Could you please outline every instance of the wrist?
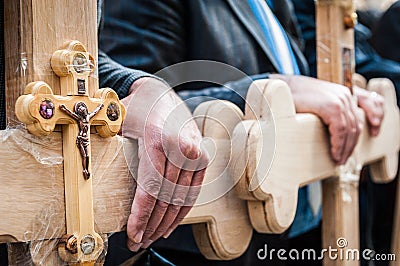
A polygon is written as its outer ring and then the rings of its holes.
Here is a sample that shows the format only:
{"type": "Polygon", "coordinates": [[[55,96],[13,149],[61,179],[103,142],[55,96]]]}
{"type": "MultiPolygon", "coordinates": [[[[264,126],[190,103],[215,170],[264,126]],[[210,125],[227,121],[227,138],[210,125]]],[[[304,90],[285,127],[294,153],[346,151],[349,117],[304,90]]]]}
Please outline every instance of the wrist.
{"type": "Polygon", "coordinates": [[[140,78],[134,81],[130,87],[130,88],[128,93],[129,95],[134,93],[145,83],[150,81],[148,80],[152,79],[148,77],[143,77],[141,78],[140,78]]]}

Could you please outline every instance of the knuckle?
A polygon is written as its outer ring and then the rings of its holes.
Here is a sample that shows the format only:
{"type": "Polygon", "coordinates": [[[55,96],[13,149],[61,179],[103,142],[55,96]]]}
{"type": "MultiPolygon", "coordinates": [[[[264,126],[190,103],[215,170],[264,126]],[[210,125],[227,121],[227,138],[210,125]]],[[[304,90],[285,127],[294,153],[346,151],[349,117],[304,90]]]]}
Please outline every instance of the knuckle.
{"type": "Polygon", "coordinates": [[[198,197],[200,190],[198,191],[194,191],[193,193],[189,193],[189,194],[186,199],[185,205],[188,206],[193,206],[195,203],[198,197]]]}
{"type": "Polygon", "coordinates": [[[335,132],[341,135],[346,133],[347,131],[347,127],[345,122],[344,121],[340,121],[336,124],[335,128],[335,132]]]}
{"type": "Polygon", "coordinates": [[[336,101],[332,101],[328,104],[328,108],[332,110],[335,114],[341,113],[342,112],[344,107],[343,108],[343,103],[341,101],[337,100],[336,101]]]}
{"type": "Polygon", "coordinates": [[[178,195],[178,196],[173,198],[172,203],[173,205],[178,206],[183,206],[185,203],[185,201],[183,197],[181,196],[183,195],[178,195]]]}
{"type": "Polygon", "coordinates": [[[156,205],[156,207],[162,210],[167,209],[169,204],[167,204],[169,203],[162,200],[157,200],[156,205]]]}
{"type": "Polygon", "coordinates": [[[171,213],[169,214],[176,215],[178,213],[179,213],[181,206],[177,205],[170,205],[168,211],[169,212],[171,213]]]}
{"type": "Polygon", "coordinates": [[[152,148],[156,151],[163,153],[165,153],[164,150],[164,149],[162,141],[158,140],[155,140],[152,144],[152,148]]]}
{"type": "Polygon", "coordinates": [[[167,228],[163,226],[163,227],[160,228],[160,227],[156,229],[156,230],[150,238],[150,240],[155,241],[159,239],[157,238],[159,238],[166,232],[168,228],[167,228]]]}
{"type": "Polygon", "coordinates": [[[143,188],[148,194],[152,195],[155,195],[159,193],[161,186],[162,182],[161,178],[150,178],[143,182],[141,182],[142,189],[143,188]]]}
{"type": "MultiPolygon", "coordinates": [[[[152,206],[154,204],[155,198],[155,197],[150,194],[146,193],[144,196],[140,197],[140,202],[141,200],[142,205],[147,206],[152,206]]],[[[141,213],[146,215],[151,213],[151,210],[148,208],[142,208],[140,211],[141,213]]]]}
{"type": "Polygon", "coordinates": [[[184,216],[179,216],[176,218],[176,222],[175,220],[174,225],[178,225],[179,224],[184,220],[184,216]]]}
{"type": "Polygon", "coordinates": [[[341,87],[344,95],[349,98],[351,98],[351,93],[349,88],[343,85],[341,87]]]}
{"type": "Polygon", "coordinates": [[[148,224],[146,229],[145,236],[144,235],[143,239],[147,238],[153,234],[156,230],[157,228],[155,226],[151,225],[148,224]]]}
{"type": "Polygon", "coordinates": [[[144,211],[143,215],[136,216],[138,217],[136,218],[139,225],[145,226],[146,225],[151,213],[150,212],[146,210],[147,211],[144,211]]]}
{"type": "Polygon", "coordinates": [[[162,203],[166,204],[167,206],[169,202],[170,202],[173,191],[160,191],[160,193],[159,193],[157,198],[160,203],[158,203],[161,208],[165,207],[162,203]]]}
{"type": "Polygon", "coordinates": [[[172,204],[176,206],[183,206],[185,204],[185,200],[187,193],[188,192],[182,189],[180,189],[176,191],[172,200],[172,204]]]}
{"type": "MultiPolygon", "coordinates": [[[[193,183],[193,186],[198,186],[202,185],[203,182],[205,177],[206,171],[201,171],[196,177],[193,183]]],[[[198,189],[200,189],[199,187],[198,189]]]]}
{"type": "Polygon", "coordinates": [[[190,174],[185,174],[181,176],[179,181],[179,185],[183,186],[179,188],[179,190],[184,189],[182,190],[187,190],[189,187],[191,183],[192,179],[192,175],[189,173],[190,174]]]}
{"type": "Polygon", "coordinates": [[[181,139],[180,146],[181,150],[185,157],[189,159],[194,160],[198,158],[200,154],[200,150],[194,142],[190,140],[187,140],[183,139],[182,141],[181,139]]]}

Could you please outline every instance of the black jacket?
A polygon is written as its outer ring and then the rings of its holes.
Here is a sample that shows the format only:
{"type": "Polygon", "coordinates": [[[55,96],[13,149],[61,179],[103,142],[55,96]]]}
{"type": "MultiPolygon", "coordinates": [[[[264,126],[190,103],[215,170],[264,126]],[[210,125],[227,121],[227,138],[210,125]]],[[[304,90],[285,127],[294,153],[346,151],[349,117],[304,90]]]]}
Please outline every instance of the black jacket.
{"type": "MultiPolygon", "coordinates": [[[[130,68],[140,69],[150,73],[154,73],[164,68],[177,63],[193,60],[211,60],[221,62],[232,66],[249,75],[250,79],[241,75],[218,73],[218,84],[224,84],[229,82],[228,86],[238,94],[233,93],[229,89],[219,87],[215,84],[188,84],[175,88],[179,90],[192,90],[192,93],[180,93],[181,97],[204,96],[210,96],[231,101],[242,107],[251,79],[265,78],[268,73],[276,72],[276,62],[264,38],[262,29],[256,20],[247,2],[242,0],[161,0],[106,0],[105,4],[104,27],[100,37],[100,48],[116,61],[130,68]],[[206,87],[206,90],[198,90],[206,87]]],[[[308,74],[308,66],[296,42],[290,37],[291,43],[302,73],[308,74]]],[[[289,27],[290,36],[296,36],[296,30],[290,16],[285,18],[285,14],[291,14],[280,7],[278,11],[285,27],[289,27]]],[[[166,71],[164,78],[168,81],[182,78],[173,73],[166,71]]]]}

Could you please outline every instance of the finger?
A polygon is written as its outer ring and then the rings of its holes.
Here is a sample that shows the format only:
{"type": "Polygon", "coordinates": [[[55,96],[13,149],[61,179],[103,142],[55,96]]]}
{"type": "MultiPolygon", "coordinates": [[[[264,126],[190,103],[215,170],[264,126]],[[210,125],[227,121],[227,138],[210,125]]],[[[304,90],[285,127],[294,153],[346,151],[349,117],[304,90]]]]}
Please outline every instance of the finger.
{"type": "Polygon", "coordinates": [[[367,119],[369,126],[369,131],[372,136],[376,136],[379,134],[382,121],[383,121],[383,113],[381,114],[371,115],[367,115],[367,119]]]}
{"type": "Polygon", "coordinates": [[[370,131],[369,129],[371,135],[374,137],[378,136],[380,131],[380,127],[370,127],[370,131]]]}
{"type": "Polygon", "coordinates": [[[368,123],[370,127],[369,130],[371,135],[376,137],[379,133],[382,121],[383,121],[384,115],[384,102],[383,97],[379,96],[380,97],[376,97],[373,103],[373,106],[365,109],[368,123]]]}
{"type": "Polygon", "coordinates": [[[141,242],[148,222],[156,202],[156,197],[157,197],[161,187],[164,171],[164,167],[166,159],[162,151],[154,148],[148,148],[141,157],[139,161],[137,185],[136,191],[127,225],[127,232],[129,241],[136,243],[136,244],[141,242]]]}
{"type": "Polygon", "coordinates": [[[159,227],[150,239],[154,241],[160,237],[166,235],[167,231],[178,217],[179,213],[186,215],[190,208],[182,211],[182,208],[187,209],[183,206],[189,204],[193,206],[200,191],[200,187],[204,178],[206,166],[208,168],[209,158],[208,152],[204,150],[200,152],[196,149],[188,149],[186,153],[188,160],[184,163],[185,170],[181,170],[181,173],[173,194],[173,198],[159,227]]]}
{"type": "Polygon", "coordinates": [[[174,221],[172,222],[170,226],[162,236],[164,237],[162,238],[168,238],[172,233],[178,227],[190,210],[191,210],[192,206],[183,206],[180,210],[174,221]]]}
{"type": "MultiPolygon", "coordinates": [[[[170,204],[166,210],[164,210],[163,217],[158,215],[158,226],[156,234],[153,230],[149,231],[150,239],[146,241],[144,247],[146,247],[163,235],[168,228],[175,219],[179,212],[180,208],[184,205],[186,196],[190,186],[195,168],[192,167],[199,157],[200,153],[198,149],[194,146],[184,141],[180,144],[180,152],[181,160],[177,160],[182,164],[178,165],[182,167],[179,172],[175,172],[173,180],[171,178],[171,184],[177,184],[167,191],[165,197],[168,197],[168,201],[170,204]]],[[[172,161],[176,161],[176,154],[172,153],[168,158],[172,158],[172,161]]]]}
{"type": "Polygon", "coordinates": [[[137,252],[142,246],[142,244],[140,243],[136,243],[132,241],[128,238],[127,242],[127,246],[129,250],[133,252],[137,252]]]}
{"type": "Polygon", "coordinates": [[[369,132],[373,137],[379,134],[381,124],[384,117],[384,98],[380,95],[376,93],[364,92],[366,94],[360,94],[359,103],[360,107],[364,110],[369,128],[369,132]]]}
{"type": "Polygon", "coordinates": [[[357,142],[360,132],[360,130],[356,106],[355,105],[352,101],[351,97],[347,97],[344,99],[345,111],[346,112],[344,115],[346,119],[347,131],[347,136],[344,148],[343,150],[342,159],[339,163],[340,164],[344,164],[351,155],[353,152],[355,145],[356,147],[357,142]]]}
{"type": "Polygon", "coordinates": [[[345,118],[343,113],[339,113],[339,114],[331,118],[332,119],[329,124],[330,139],[331,145],[331,153],[333,160],[337,163],[341,162],[342,160],[342,156],[346,141],[347,135],[347,131],[346,118],[345,118]]]}
{"type": "Polygon", "coordinates": [[[182,221],[194,205],[200,192],[201,187],[205,174],[206,169],[202,169],[202,170],[195,172],[192,181],[187,197],[186,196],[185,206],[182,207],[179,212],[175,219],[166,232],[163,236],[166,238],[171,234],[182,221]]]}
{"type": "Polygon", "coordinates": [[[166,211],[165,215],[162,220],[157,229],[150,238],[152,242],[156,240],[166,233],[166,231],[170,228],[172,224],[176,219],[181,209],[185,203],[185,199],[190,187],[193,175],[193,171],[181,170],[180,175],[171,200],[171,203],[166,211]]]}
{"type": "MultiPolygon", "coordinates": [[[[201,187],[209,161],[209,156],[207,152],[203,151],[199,161],[198,160],[199,166],[193,169],[200,169],[194,173],[185,200],[185,206],[181,206],[172,204],[168,207],[168,209],[161,226],[158,229],[150,239],[155,240],[162,236],[165,238],[171,234],[172,232],[179,224],[189,211],[194,204],[200,192],[201,187]]],[[[182,182],[179,183],[182,184],[182,182]]]]}
{"type": "Polygon", "coordinates": [[[180,168],[179,168],[172,163],[168,161],[165,168],[165,178],[163,181],[162,186],[160,191],[154,208],[148,223],[142,240],[144,244],[143,247],[146,248],[153,242],[150,238],[161,223],[164,216],[167,210],[173,194],[175,189],[175,185],[178,180],[180,172],[180,168]]]}

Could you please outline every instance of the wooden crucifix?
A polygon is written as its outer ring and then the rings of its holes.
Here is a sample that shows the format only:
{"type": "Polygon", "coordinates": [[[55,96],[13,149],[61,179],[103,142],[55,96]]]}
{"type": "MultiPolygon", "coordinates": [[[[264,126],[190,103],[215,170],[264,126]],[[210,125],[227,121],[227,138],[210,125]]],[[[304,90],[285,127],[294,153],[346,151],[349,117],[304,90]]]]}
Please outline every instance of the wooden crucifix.
{"type": "MultiPolygon", "coordinates": [[[[36,254],[31,253],[34,263],[53,265],[57,260],[48,260],[42,252],[52,253],[55,248],[47,243],[59,243],[58,253],[67,263],[93,263],[103,251],[103,240],[97,232],[119,231],[117,219],[111,231],[102,225],[94,211],[93,205],[98,205],[99,192],[92,191],[92,182],[96,186],[97,178],[93,179],[92,169],[100,168],[104,170],[114,160],[116,169],[109,174],[110,178],[115,180],[121,172],[116,168],[124,161],[123,157],[115,162],[115,154],[121,150],[121,145],[117,139],[101,141],[97,136],[108,137],[117,134],[126,111],[114,91],[110,89],[97,90],[98,82],[95,73],[95,57],[97,53],[97,14],[96,1],[22,1],[6,1],[5,6],[5,37],[7,120],[10,128],[18,124],[17,117],[26,124],[29,132],[46,137],[39,138],[29,137],[18,130],[10,129],[0,133],[12,138],[3,139],[4,149],[14,154],[1,162],[2,182],[5,186],[1,196],[4,201],[1,208],[2,216],[7,217],[0,227],[0,242],[32,241],[32,245],[36,243],[36,254]],[[90,142],[96,142],[95,146],[103,145],[107,150],[93,148],[93,154],[101,159],[93,161],[97,164],[92,167],[91,162],[92,147],[90,142]],[[13,145],[12,139],[22,137],[21,150],[13,145]],[[95,126],[96,135],[91,139],[91,125],[95,126]],[[20,167],[11,167],[13,160],[19,162],[20,167]],[[87,46],[94,56],[86,51],[87,46]],[[96,196],[93,204],[93,192],[96,196]]],[[[13,253],[14,244],[9,244],[9,251],[13,253]]],[[[132,186],[126,189],[132,192],[132,186]]],[[[117,191],[114,198],[118,199],[117,191]]]]}
{"type": "MultiPolygon", "coordinates": [[[[7,120],[11,128],[1,132],[0,159],[0,178],[2,185],[0,196],[0,213],[8,218],[0,220],[0,242],[8,242],[12,263],[21,264],[15,260],[15,250],[22,246],[14,242],[29,242],[27,258],[36,264],[51,265],[61,264],[60,255],[67,261],[92,261],[100,249],[101,240],[98,235],[124,230],[133,199],[137,166],[137,142],[118,137],[102,139],[99,135],[110,135],[107,124],[111,125],[111,135],[119,131],[110,124],[121,122],[123,109],[115,122],[114,94],[108,90],[97,91],[97,75],[86,71],[94,65],[93,57],[97,53],[96,0],[87,0],[78,2],[66,0],[47,0],[31,1],[21,0],[5,2],[6,18],[5,22],[6,42],[7,120]],[[19,118],[25,122],[30,131],[43,137],[37,138],[12,127],[20,125],[14,110],[15,104],[19,118]],[[89,217],[93,211],[94,219],[84,221],[77,214],[77,201],[86,210],[89,217]],[[91,195],[84,190],[93,184],[93,210],[91,210],[91,195]],[[64,176],[70,174],[75,176],[64,184],[64,176]],[[97,114],[92,117],[86,115],[96,110],[97,114]],[[26,93],[16,104],[17,98],[26,93]],[[96,250],[91,251],[94,241],[96,250]],[[57,123],[62,124],[63,134],[60,128],[57,123]],[[88,124],[95,126],[91,131],[88,124]],[[75,42],[70,40],[79,40],[82,44],[75,42]],[[85,47],[93,56],[87,53],[85,47]]],[[[246,204],[232,192],[210,204],[205,204],[194,209],[184,223],[195,223],[195,233],[199,238],[201,248],[209,258],[230,259],[240,256],[245,250],[253,232],[247,216],[246,204]]],[[[241,120],[240,111],[230,105],[224,105],[221,109],[212,107],[204,110],[209,117],[218,112],[229,114],[230,131],[223,133],[211,123],[201,123],[205,125],[202,129],[205,136],[214,136],[221,151],[229,145],[229,137],[236,123],[241,120]]],[[[224,152],[219,152],[216,156],[220,159],[207,177],[211,182],[214,176],[222,175],[226,184],[230,187],[229,174],[224,165],[229,159],[224,152]]]]}
{"type": "Polygon", "coordinates": [[[125,108],[119,101],[117,94],[112,89],[102,89],[95,92],[95,98],[89,97],[87,87],[89,74],[93,71],[94,64],[93,59],[82,44],[76,41],[72,41],[64,45],[64,49],[55,51],[51,59],[51,65],[55,73],[61,77],[61,96],[54,95],[51,88],[46,83],[39,81],[28,84],[24,95],[18,98],[16,105],[16,116],[21,122],[25,123],[29,132],[39,136],[47,135],[54,131],[56,124],[62,124],[64,170],[66,220],[66,233],[63,237],[64,241],[59,248],[59,254],[66,262],[75,263],[95,262],[103,250],[103,240],[94,228],[95,224],[93,210],[93,199],[90,158],[90,128],[92,124],[96,126],[97,132],[103,137],[115,136],[119,132],[125,113],[125,108]]]}

